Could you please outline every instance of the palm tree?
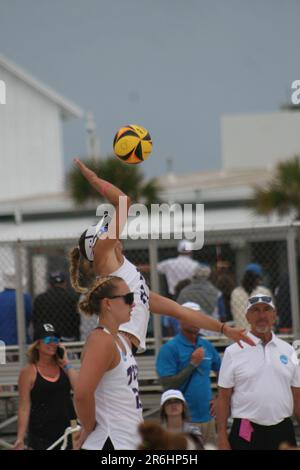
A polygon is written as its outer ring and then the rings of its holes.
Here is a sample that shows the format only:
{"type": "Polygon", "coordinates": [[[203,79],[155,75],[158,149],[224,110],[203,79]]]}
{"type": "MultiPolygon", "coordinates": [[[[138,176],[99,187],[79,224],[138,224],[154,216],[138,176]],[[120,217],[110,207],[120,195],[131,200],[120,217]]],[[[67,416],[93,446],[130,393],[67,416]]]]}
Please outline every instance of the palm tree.
{"type": "MultiPolygon", "coordinates": [[[[99,160],[91,160],[83,159],[84,163],[102,178],[117,186],[135,202],[142,202],[148,206],[152,203],[159,202],[158,193],[160,189],[157,184],[155,179],[145,180],[142,172],[138,165],[134,165],[124,164],[115,157],[109,157],[99,160]]],[[[67,175],[67,186],[71,194],[72,198],[77,205],[81,205],[90,200],[99,200],[100,195],[92,188],[82,175],[78,169],[74,166],[67,175]]]]}
{"type": "Polygon", "coordinates": [[[296,213],[295,218],[296,220],[300,219],[300,156],[298,154],[288,161],[282,162],[277,165],[275,175],[272,181],[264,189],[256,188],[254,199],[251,205],[259,214],[268,215],[272,212],[276,212],[281,216],[291,213],[296,213]]]}

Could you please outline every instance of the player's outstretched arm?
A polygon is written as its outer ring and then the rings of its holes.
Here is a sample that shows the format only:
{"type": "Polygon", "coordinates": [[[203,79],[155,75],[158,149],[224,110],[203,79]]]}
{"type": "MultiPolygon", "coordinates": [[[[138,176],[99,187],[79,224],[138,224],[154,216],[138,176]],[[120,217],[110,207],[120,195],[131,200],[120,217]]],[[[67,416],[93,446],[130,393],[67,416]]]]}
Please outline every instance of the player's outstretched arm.
{"type": "Polygon", "coordinates": [[[79,158],[75,158],[74,161],[77,166],[84,177],[97,192],[107,199],[110,203],[116,207],[119,206],[119,198],[122,197],[127,198],[127,202],[128,208],[130,205],[130,198],[123,192],[118,188],[112,184],[105,180],[98,177],[96,173],[87,167],[79,158]]]}
{"type": "Polygon", "coordinates": [[[238,343],[241,348],[242,346],[241,341],[255,347],[255,343],[246,334],[245,329],[234,328],[220,322],[209,316],[197,311],[181,306],[176,302],[160,295],[154,292],[150,291],[150,297],[149,301],[150,307],[150,311],[154,313],[171,316],[176,318],[181,322],[183,320],[200,329],[210,330],[218,333],[222,333],[233,341],[238,343]]]}

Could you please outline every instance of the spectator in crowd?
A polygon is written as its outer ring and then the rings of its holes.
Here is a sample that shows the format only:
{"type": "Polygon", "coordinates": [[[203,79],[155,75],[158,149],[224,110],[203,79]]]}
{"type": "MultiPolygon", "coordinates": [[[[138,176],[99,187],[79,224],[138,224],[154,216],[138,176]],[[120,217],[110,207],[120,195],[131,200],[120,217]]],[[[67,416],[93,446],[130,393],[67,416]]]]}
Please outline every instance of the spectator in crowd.
{"type": "MultiPolygon", "coordinates": [[[[80,333],[80,341],[85,342],[92,331],[97,327],[98,323],[98,316],[96,313],[93,315],[86,315],[80,308],[80,302],[84,299],[84,295],[80,294],[77,306],[78,311],[80,318],[80,325],[79,329],[80,333]]],[[[88,286],[92,285],[95,280],[95,276],[92,265],[85,259],[82,259],[79,266],[79,275],[81,282],[82,287],[88,288],[88,286]]]]}
{"type": "Polygon", "coordinates": [[[224,301],[225,313],[225,321],[232,321],[232,317],[230,304],[231,294],[236,286],[236,282],[234,274],[231,269],[231,265],[229,261],[223,260],[222,262],[221,260],[217,262],[215,267],[210,278],[211,282],[222,292],[224,301]]]}
{"type": "Polygon", "coordinates": [[[202,442],[199,440],[197,435],[189,433],[177,433],[171,432],[165,429],[158,422],[149,420],[140,424],[138,428],[139,433],[142,443],[138,446],[138,450],[150,451],[157,450],[168,450],[172,451],[181,450],[204,450],[202,442]]]}
{"type": "Polygon", "coordinates": [[[251,329],[248,335],[256,342],[256,347],[249,348],[246,344],[242,350],[232,345],[225,350],[219,377],[219,391],[217,407],[218,441],[220,450],[277,450],[282,442],[286,442],[292,446],[296,445],[295,434],[291,418],[293,411],[300,424],[300,371],[299,362],[293,347],[286,342],[276,337],[272,331],[276,318],[276,311],[271,297],[263,294],[258,294],[249,298],[245,311],[251,329]],[[233,419],[233,424],[228,438],[227,432],[227,423],[230,413],[233,419]]]}
{"type": "Polygon", "coordinates": [[[184,288],[181,291],[176,301],[181,304],[185,302],[193,302],[201,305],[201,309],[207,314],[218,320],[223,321],[225,318],[225,311],[223,295],[212,283],[209,279],[211,273],[211,269],[207,264],[201,263],[193,272],[192,282],[184,288]]]}
{"type": "Polygon", "coordinates": [[[166,428],[169,431],[175,432],[192,433],[196,436],[198,436],[199,441],[202,440],[201,433],[199,427],[193,426],[189,421],[189,412],[185,398],[180,390],[171,389],[164,392],[161,397],[160,410],[160,419],[162,426],[166,428]]]}
{"type": "Polygon", "coordinates": [[[167,259],[158,263],[157,267],[158,273],[165,275],[167,282],[169,295],[174,299],[175,292],[175,288],[179,281],[187,278],[191,278],[194,271],[199,264],[198,262],[192,259],[192,250],[193,244],[189,241],[185,240],[181,240],[178,245],[178,251],[179,255],[175,258],[167,259]]]}
{"type": "Polygon", "coordinates": [[[49,287],[47,291],[37,296],[34,302],[32,319],[34,331],[43,323],[50,323],[54,325],[55,329],[60,332],[62,341],[68,342],[79,340],[79,329],[80,319],[77,308],[78,295],[72,291],[67,289],[67,285],[65,273],[61,272],[52,272],[49,277],[49,287]]]}
{"type": "MultiPolygon", "coordinates": [[[[17,345],[18,343],[17,321],[16,298],[16,273],[12,268],[11,270],[5,271],[3,275],[4,289],[0,294],[0,340],[4,342],[7,345],[17,345]]],[[[32,310],[32,304],[30,295],[28,293],[24,293],[23,295],[25,315],[26,337],[27,343],[30,343],[29,327],[32,310]]]]}
{"type": "Polygon", "coordinates": [[[244,313],[247,305],[247,301],[250,296],[254,296],[259,293],[268,296],[273,296],[270,290],[262,285],[262,274],[263,276],[262,268],[259,264],[255,263],[251,263],[246,266],[244,275],[240,286],[236,287],[232,292],[231,297],[231,310],[234,321],[236,326],[241,328],[248,329],[249,325],[246,317],[244,313]]]}
{"type": "Polygon", "coordinates": [[[185,287],[191,283],[191,279],[189,277],[178,282],[175,287],[175,299],[177,299],[178,298],[180,293],[185,287]]]}
{"type": "MultiPolygon", "coordinates": [[[[173,337],[180,332],[180,324],[178,320],[174,317],[168,316],[162,316],[161,319],[163,335],[165,337],[173,337]]],[[[185,279],[183,280],[178,282],[175,288],[175,299],[177,299],[182,289],[191,283],[191,279],[185,279]]]]}
{"type": "MultiPolygon", "coordinates": [[[[180,321],[173,317],[169,317],[165,316],[164,318],[168,318],[168,324],[169,326],[172,330],[173,334],[169,336],[175,337],[174,336],[178,334],[179,334],[181,330],[181,326],[180,321]]],[[[185,302],[182,306],[193,310],[200,311],[201,307],[197,304],[193,302],[185,302]]],[[[218,334],[217,333],[209,332],[206,330],[201,329],[197,332],[201,333],[204,331],[205,335],[206,333],[210,333],[214,335],[218,334]]]]}
{"type": "Polygon", "coordinates": [[[41,325],[35,334],[35,341],[30,347],[28,353],[29,363],[21,370],[19,380],[19,405],[17,438],[14,446],[14,450],[24,450],[26,433],[28,428],[28,447],[33,450],[45,450],[59,438],[70,424],[70,420],[76,418],[70,392],[75,386],[78,374],[69,362],[65,351],[59,344],[59,334],[50,323],[41,325]],[[64,355],[59,356],[59,347],[64,355]]]}
{"type": "MultiPolygon", "coordinates": [[[[218,373],[221,361],[219,355],[213,345],[207,340],[200,337],[198,329],[190,326],[190,325],[181,321],[181,329],[180,333],[163,345],[158,355],[156,364],[156,368],[162,384],[165,390],[172,389],[179,389],[182,393],[186,401],[191,414],[191,421],[193,425],[199,427],[203,437],[204,444],[209,443],[215,444],[216,440],[216,436],[214,416],[214,406],[212,398],[210,375],[211,371],[218,373]]],[[[201,310],[199,304],[197,309],[201,310]]]]}
{"type": "Polygon", "coordinates": [[[79,306],[80,320],[80,341],[86,341],[89,335],[98,325],[98,317],[96,314],[92,315],[88,315],[81,311],[79,306]]]}
{"type": "Polygon", "coordinates": [[[275,290],[275,297],[278,316],[279,321],[278,326],[279,333],[284,334],[292,334],[292,310],[291,306],[290,285],[289,273],[283,273],[280,277],[278,285],[275,290]]]}

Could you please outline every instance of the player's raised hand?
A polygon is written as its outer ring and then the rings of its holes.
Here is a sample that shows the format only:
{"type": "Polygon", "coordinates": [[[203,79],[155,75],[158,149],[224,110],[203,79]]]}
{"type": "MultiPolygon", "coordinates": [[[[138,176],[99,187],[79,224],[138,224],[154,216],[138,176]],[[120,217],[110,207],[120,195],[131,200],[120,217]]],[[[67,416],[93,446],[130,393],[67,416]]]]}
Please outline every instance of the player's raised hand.
{"type": "Polygon", "coordinates": [[[95,172],[90,169],[78,158],[74,158],[74,162],[77,166],[82,174],[88,181],[92,183],[95,179],[98,179],[98,177],[95,172]]]}
{"type": "Polygon", "coordinates": [[[235,342],[237,342],[240,347],[243,348],[242,341],[250,345],[251,346],[255,346],[255,344],[253,340],[246,334],[246,330],[241,328],[231,327],[227,325],[225,325],[223,331],[224,335],[231,339],[235,342]]]}

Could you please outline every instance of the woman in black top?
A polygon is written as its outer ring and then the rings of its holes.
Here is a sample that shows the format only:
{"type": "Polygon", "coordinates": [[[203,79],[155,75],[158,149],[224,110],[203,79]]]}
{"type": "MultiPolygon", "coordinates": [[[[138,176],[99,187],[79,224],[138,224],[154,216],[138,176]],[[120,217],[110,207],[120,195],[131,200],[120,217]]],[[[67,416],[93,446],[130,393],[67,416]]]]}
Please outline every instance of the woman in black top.
{"type": "Polygon", "coordinates": [[[76,382],[78,374],[69,363],[65,351],[59,345],[59,336],[51,324],[43,324],[37,333],[36,340],[31,346],[28,353],[29,364],[21,370],[19,381],[19,402],[17,439],[14,445],[15,450],[25,450],[25,435],[28,428],[28,448],[35,450],[44,450],[59,438],[70,424],[70,420],[75,418],[75,413],[70,393],[76,382]],[[59,357],[59,349],[64,351],[63,359],[59,357]]]}

